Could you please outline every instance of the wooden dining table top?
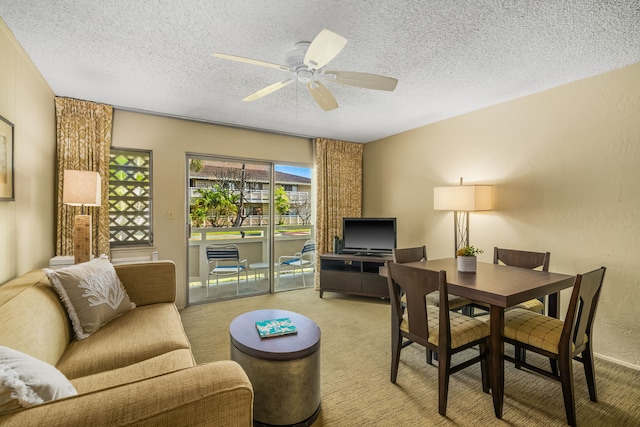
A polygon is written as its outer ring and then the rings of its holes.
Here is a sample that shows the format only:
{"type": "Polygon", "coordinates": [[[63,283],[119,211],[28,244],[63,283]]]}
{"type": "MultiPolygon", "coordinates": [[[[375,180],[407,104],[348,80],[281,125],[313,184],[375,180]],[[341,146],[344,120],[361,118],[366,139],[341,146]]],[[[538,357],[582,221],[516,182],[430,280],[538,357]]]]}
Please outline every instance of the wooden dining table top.
{"type": "Polygon", "coordinates": [[[438,271],[442,270],[446,272],[449,293],[504,308],[516,305],[534,298],[551,294],[572,286],[575,276],[514,267],[481,262],[477,262],[477,269],[476,273],[459,272],[457,266],[457,258],[447,258],[407,263],[406,265],[438,271]]]}

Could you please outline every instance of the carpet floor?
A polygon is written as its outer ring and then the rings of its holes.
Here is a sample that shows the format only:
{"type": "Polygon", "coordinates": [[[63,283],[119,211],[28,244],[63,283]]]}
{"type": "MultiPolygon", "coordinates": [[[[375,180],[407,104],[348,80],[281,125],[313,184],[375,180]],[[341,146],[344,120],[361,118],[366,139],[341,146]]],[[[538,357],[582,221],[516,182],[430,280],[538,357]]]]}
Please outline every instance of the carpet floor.
{"type": "MultiPolygon", "coordinates": [[[[494,417],[491,395],[482,393],[479,364],[452,375],[450,380],[447,417],[439,416],[437,408],[437,368],[426,363],[425,350],[417,344],[402,350],[397,383],[393,384],[389,381],[390,361],[390,307],[388,301],[326,292],[321,300],[313,288],[193,306],[180,311],[197,363],[230,359],[229,323],[238,315],[251,310],[267,308],[295,311],[313,319],[321,329],[321,411],[313,427],[377,426],[566,426],[566,421],[560,383],[528,371],[516,370],[510,363],[505,363],[505,401],[502,421],[494,417]]],[[[640,426],[640,372],[597,358],[595,364],[599,403],[594,403],[589,400],[582,364],[574,361],[574,377],[578,426],[640,426]]],[[[546,367],[549,361],[528,352],[528,361],[546,367]]]]}

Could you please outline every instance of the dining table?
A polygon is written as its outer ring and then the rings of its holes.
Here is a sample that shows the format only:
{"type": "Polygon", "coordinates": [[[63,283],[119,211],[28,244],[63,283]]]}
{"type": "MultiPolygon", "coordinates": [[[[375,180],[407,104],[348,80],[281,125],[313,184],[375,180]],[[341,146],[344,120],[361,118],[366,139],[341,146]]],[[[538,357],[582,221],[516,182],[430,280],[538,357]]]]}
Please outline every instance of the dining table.
{"type": "MultiPolygon", "coordinates": [[[[548,296],[547,315],[558,318],[559,291],[573,286],[575,276],[564,274],[534,270],[490,263],[478,262],[476,272],[458,272],[457,258],[447,258],[414,262],[403,264],[412,267],[438,271],[446,271],[448,293],[490,305],[490,340],[488,361],[490,374],[490,383],[495,415],[498,419],[502,418],[504,398],[504,315],[505,309],[534,298],[548,296]]],[[[380,274],[386,275],[386,268],[381,267],[380,274]]]]}

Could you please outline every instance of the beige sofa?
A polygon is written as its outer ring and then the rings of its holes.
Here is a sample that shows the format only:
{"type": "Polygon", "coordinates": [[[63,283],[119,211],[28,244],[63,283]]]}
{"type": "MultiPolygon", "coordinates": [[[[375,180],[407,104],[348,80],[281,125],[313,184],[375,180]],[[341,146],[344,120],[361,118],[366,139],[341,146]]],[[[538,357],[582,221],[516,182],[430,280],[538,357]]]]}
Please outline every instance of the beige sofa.
{"type": "Polygon", "coordinates": [[[0,416],[0,426],[107,426],[124,425],[157,426],[250,426],[252,422],[253,392],[251,384],[242,368],[231,360],[196,365],[174,301],[176,288],[175,265],[169,261],[115,265],[117,274],[136,308],[113,320],[85,339],[76,342],[66,311],[43,270],[32,271],[0,286],[0,345],[14,349],[56,366],[74,386],[78,395],[48,402],[0,416]]]}

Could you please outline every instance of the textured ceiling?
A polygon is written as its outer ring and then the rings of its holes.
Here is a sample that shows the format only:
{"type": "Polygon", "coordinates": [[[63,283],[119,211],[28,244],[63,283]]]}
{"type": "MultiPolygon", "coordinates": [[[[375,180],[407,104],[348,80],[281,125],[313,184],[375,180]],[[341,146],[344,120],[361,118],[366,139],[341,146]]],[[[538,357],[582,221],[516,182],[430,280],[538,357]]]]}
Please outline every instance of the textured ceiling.
{"type": "Polygon", "coordinates": [[[357,142],[367,142],[484,107],[640,62],[640,0],[420,0],[322,1],[292,0],[186,0],[180,1],[130,0],[0,0],[0,15],[57,95],[84,99],[124,108],[311,137],[326,137],[357,142]],[[282,71],[211,57],[216,51],[285,65],[284,56],[299,41],[310,41],[325,27],[349,39],[347,45],[329,65],[331,69],[372,73],[398,78],[399,82],[395,92],[377,91],[326,83],[341,107],[328,113],[320,109],[300,82],[253,102],[242,102],[243,97],[284,78],[282,71]]]}

